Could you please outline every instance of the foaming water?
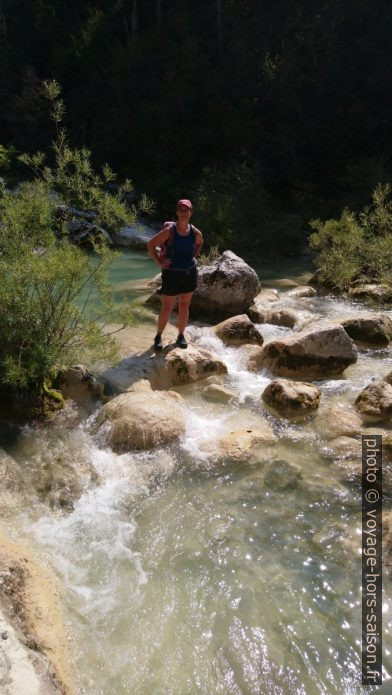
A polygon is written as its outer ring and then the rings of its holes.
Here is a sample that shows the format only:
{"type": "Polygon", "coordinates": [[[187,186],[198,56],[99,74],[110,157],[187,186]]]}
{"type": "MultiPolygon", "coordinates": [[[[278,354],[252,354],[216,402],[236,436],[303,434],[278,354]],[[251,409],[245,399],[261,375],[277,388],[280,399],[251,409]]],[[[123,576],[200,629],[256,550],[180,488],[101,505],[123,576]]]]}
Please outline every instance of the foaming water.
{"type": "MultiPolygon", "coordinates": [[[[228,405],[204,400],[202,383],[183,390],[187,432],[178,444],[150,452],[117,455],[89,434],[88,424],[80,424],[71,433],[55,432],[25,430],[14,453],[22,465],[42,466],[42,448],[57,456],[59,449],[77,465],[89,458],[100,480],[87,486],[68,513],[43,508],[26,509],[17,520],[22,534],[37,544],[60,577],[72,638],[71,645],[79,693],[86,695],[216,695],[293,695],[357,695],[368,691],[360,685],[361,593],[361,567],[360,544],[361,502],[357,487],[349,485],[337,474],[332,458],[322,455],[327,443],[311,421],[299,425],[276,419],[265,411],[260,395],[272,377],[267,371],[257,374],[246,371],[247,349],[227,347],[208,330],[193,329],[196,342],[216,351],[229,371],[216,379],[235,394],[228,405]],[[262,416],[280,439],[268,455],[255,455],[245,464],[219,458],[218,439],[232,431],[250,426],[262,416]]],[[[361,350],[358,362],[347,370],[344,378],[319,380],[323,399],[351,406],[357,392],[374,377],[392,370],[391,350],[361,350]]],[[[383,599],[384,686],[373,690],[378,693],[391,693],[392,657],[392,594],[386,578],[383,599]]],[[[315,315],[347,313],[358,308],[328,299],[313,299],[301,304],[303,310],[315,315]]],[[[290,333],[290,329],[259,325],[265,341],[290,333]]]]}

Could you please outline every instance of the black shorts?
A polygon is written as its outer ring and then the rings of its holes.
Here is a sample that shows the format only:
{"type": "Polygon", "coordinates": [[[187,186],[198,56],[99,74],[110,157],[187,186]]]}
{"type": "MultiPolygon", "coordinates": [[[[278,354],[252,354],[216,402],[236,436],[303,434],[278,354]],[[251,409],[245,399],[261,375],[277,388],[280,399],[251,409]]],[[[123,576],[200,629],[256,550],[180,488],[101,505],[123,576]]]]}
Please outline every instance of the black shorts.
{"type": "Polygon", "coordinates": [[[196,266],[188,271],[164,269],[162,271],[162,285],[159,293],[163,295],[174,296],[195,291],[197,287],[197,281],[198,277],[197,270],[196,266]]]}

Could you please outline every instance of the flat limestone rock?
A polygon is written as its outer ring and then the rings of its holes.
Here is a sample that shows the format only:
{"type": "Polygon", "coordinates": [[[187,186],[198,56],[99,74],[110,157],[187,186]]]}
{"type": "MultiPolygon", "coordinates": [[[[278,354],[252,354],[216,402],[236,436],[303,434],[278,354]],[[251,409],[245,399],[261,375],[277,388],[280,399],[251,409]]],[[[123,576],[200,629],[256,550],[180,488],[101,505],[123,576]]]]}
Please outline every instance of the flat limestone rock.
{"type": "Polygon", "coordinates": [[[0,449],[0,518],[4,519],[11,516],[13,512],[22,509],[26,503],[26,487],[17,463],[12,457],[7,454],[4,450],[0,449]]]}
{"type": "Polygon", "coordinates": [[[20,695],[27,693],[34,695],[77,695],[70,669],[70,659],[67,648],[67,639],[61,612],[59,594],[54,578],[44,564],[38,561],[27,547],[20,543],[16,543],[7,538],[4,531],[0,528],[0,565],[1,569],[0,598],[2,619],[11,625],[10,638],[12,643],[8,655],[11,662],[6,665],[6,672],[0,673],[9,688],[5,692],[11,695],[20,695]],[[16,685],[25,682],[27,677],[31,679],[28,683],[29,690],[16,690],[16,685]],[[34,672],[28,669],[28,662],[33,665],[34,672]],[[38,683],[39,689],[35,690],[38,683]]]}
{"type": "Polygon", "coordinates": [[[235,461],[246,461],[251,458],[256,448],[260,446],[267,447],[273,446],[278,442],[277,438],[268,422],[265,418],[251,414],[241,413],[243,414],[234,416],[228,420],[227,424],[232,423],[233,428],[219,439],[218,444],[221,457],[235,461]],[[246,420],[249,422],[244,426],[246,420]]]}

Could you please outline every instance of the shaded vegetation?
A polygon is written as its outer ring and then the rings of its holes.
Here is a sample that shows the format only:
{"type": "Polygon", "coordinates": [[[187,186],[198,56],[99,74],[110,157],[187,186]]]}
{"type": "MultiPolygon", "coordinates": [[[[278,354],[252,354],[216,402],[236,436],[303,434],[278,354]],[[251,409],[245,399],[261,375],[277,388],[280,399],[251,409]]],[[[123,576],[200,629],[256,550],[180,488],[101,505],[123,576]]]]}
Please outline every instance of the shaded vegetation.
{"type": "MultiPolygon", "coordinates": [[[[104,187],[109,174],[104,170],[102,179],[90,166],[88,153],[68,147],[66,130],[60,128],[53,144],[54,167],[46,166],[42,153],[19,157],[34,170],[33,179],[22,183],[13,191],[2,190],[0,197],[0,272],[2,279],[0,286],[0,399],[12,401],[35,413],[48,408],[48,399],[56,409],[61,403],[57,393],[50,388],[58,369],[84,359],[90,360],[100,358],[113,359],[116,355],[116,346],[110,326],[114,321],[126,326],[135,322],[135,315],[127,304],[115,304],[107,279],[108,268],[113,259],[113,252],[106,245],[104,239],[96,239],[92,256],[70,243],[65,222],[57,219],[58,204],[87,202],[99,221],[105,221],[105,215],[134,221],[136,214],[116,195],[112,196],[104,187]],[[92,292],[97,293],[100,300],[97,304],[89,301],[92,292]]],[[[51,113],[57,124],[61,123],[63,108],[57,83],[48,83],[45,88],[52,103],[51,113]]]]}
{"type": "Polygon", "coordinates": [[[28,3],[0,0],[0,129],[3,147],[32,152],[38,148],[48,151],[53,134],[40,84],[42,79],[55,78],[62,84],[69,109],[67,120],[72,148],[87,148],[94,153],[94,165],[109,161],[124,180],[130,177],[157,202],[159,219],[171,218],[174,201],[183,196],[195,199],[195,221],[203,230],[207,243],[230,245],[235,251],[255,246],[265,253],[298,252],[309,232],[308,219],[334,217],[345,207],[359,211],[378,182],[392,181],[389,98],[391,90],[391,14],[388,0],[281,0],[275,3],[226,0],[132,0],[71,2],[67,0],[32,0],[28,3]]]}

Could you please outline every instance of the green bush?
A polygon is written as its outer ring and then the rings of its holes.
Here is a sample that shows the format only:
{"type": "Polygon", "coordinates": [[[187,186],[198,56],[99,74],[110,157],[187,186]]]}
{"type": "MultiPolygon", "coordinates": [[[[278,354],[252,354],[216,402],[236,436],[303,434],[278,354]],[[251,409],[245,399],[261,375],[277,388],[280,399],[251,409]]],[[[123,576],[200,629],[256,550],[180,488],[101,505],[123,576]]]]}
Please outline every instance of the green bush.
{"type": "MultiPolygon", "coordinates": [[[[116,354],[115,340],[109,326],[115,323],[125,326],[135,322],[135,315],[126,304],[116,305],[107,280],[107,272],[115,254],[103,242],[95,243],[94,254],[88,254],[70,243],[66,233],[58,235],[56,211],[59,201],[96,211],[101,221],[114,219],[123,221],[135,218],[136,210],[129,211],[117,195],[113,196],[104,189],[108,174],[101,180],[90,168],[87,153],[68,148],[64,131],[59,131],[59,137],[53,145],[55,156],[55,168],[51,169],[43,164],[43,155],[23,156],[23,160],[35,169],[34,180],[20,184],[15,191],[0,191],[0,272],[2,280],[0,284],[0,396],[20,398],[24,395],[38,400],[48,396],[50,386],[58,370],[76,362],[100,358],[113,359],[116,354]],[[90,302],[91,293],[99,297],[99,302],[90,302]],[[52,194],[58,192],[59,200],[52,194]]],[[[48,87],[49,95],[58,94],[58,86],[52,83],[48,87]]],[[[58,123],[59,106],[55,104],[52,112],[58,123]]]]}
{"type": "Polygon", "coordinates": [[[318,252],[314,262],[320,269],[320,280],[333,288],[343,291],[348,289],[353,282],[375,283],[382,282],[392,283],[392,205],[390,184],[378,184],[372,195],[372,202],[358,215],[345,209],[338,220],[314,220],[309,223],[315,231],[311,234],[309,242],[311,248],[318,252]]]}

